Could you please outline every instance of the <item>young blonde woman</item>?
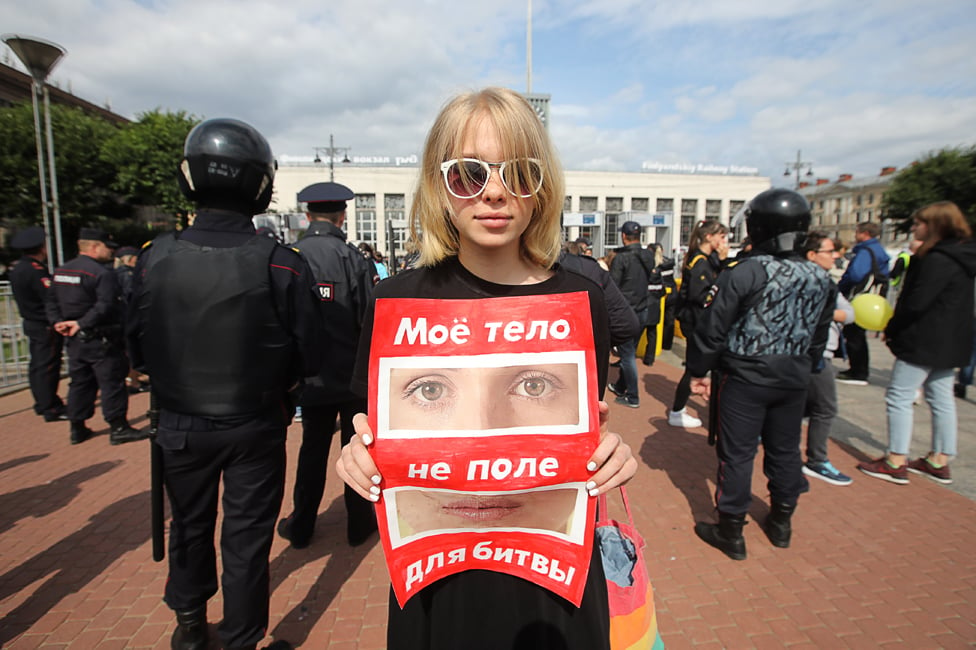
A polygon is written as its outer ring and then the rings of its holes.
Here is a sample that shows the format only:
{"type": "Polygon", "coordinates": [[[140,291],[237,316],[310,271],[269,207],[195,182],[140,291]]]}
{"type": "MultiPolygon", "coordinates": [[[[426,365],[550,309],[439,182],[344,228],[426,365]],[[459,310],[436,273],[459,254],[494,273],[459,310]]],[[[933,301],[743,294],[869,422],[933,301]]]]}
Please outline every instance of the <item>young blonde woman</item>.
{"type": "MultiPolygon", "coordinates": [[[[560,294],[585,291],[589,295],[598,369],[597,384],[601,398],[606,385],[609,338],[606,310],[600,285],[556,265],[560,247],[560,214],[565,192],[563,175],[545,129],[523,97],[507,89],[490,88],[456,97],[441,110],[426,141],[417,191],[411,210],[412,228],[421,230],[419,267],[396,276],[376,286],[375,298],[403,297],[461,299],[560,294]]],[[[478,648],[600,650],[609,648],[607,590],[599,554],[594,552],[581,605],[577,607],[537,585],[506,574],[472,569],[437,581],[408,600],[402,610],[391,595],[387,645],[390,650],[478,648]]],[[[607,403],[601,401],[602,436],[588,466],[594,468],[591,494],[602,493],[627,481],[637,469],[630,448],[615,434],[606,432],[607,403]]],[[[383,481],[369,454],[372,434],[363,415],[357,417],[357,435],[344,449],[336,467],[343,479],[364,497],[377,502],[383,481]]],[[[368,313],[353,385],[366,393],[373,312],[368,313]]]]}

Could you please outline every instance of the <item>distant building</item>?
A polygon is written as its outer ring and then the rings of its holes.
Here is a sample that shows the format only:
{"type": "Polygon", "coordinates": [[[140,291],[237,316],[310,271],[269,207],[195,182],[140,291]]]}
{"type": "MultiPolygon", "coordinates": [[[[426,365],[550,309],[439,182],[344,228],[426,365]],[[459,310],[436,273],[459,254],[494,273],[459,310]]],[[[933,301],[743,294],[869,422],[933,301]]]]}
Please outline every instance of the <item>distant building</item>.
{"type": "MultiPolygon", "coordinates": [[[[567,195],[564,202],[563,227],[565,241],[584,236],[593,240],[595,256],[620,245],[619,225],[632,219],[643,225],[642,243],[661,242],[668,255],[686,245],[691,230],[697,221],[716,218],[727,225],[747,200],[772,186],[769,178],[756,175],[714,172],[710,169],[703,172],[681,173],[566,171],[567,195]]],[[[398,158],[371,157],[345,164],[334,163],[335,180],[351,188],[357,195],[349,207],[346,228],[350,240],[367,243],[386,254],[404,255],[409,232],[407,221],[418,175],[417,155],[398,158]]],[[[275,180],[275,191],[271,209],[280,214],[296,214],[289,222],[297,224],[304,207],[297,202],[298,191],[313,183],[329,180],[329,165],[282,155],[275,180]]],[[[729,239],[734,243],[745,236],[744,224],[740,224],[729,239]]]]}
{"type": "Polygon", "coordinates": [[[907,242],[909,234],[896,232],[892,224],[883,221],[882,201],[896,174],[896,167],[884,167],[878,176],[856,179],[850,174],[841,174],[834,183],[822,178],[813,183],[800,183],[799,190],[810,202],[812,210],[812,227],[824,231],[848,244],[853,243],[856,224],[867,221],[879,222],[882,227],[882,243],[886,246],[899,246],[907,242]]]}
{"type": "MultiPolygon", "coordinates": [[[[32,76],[0,62],[0,106],[8,106],[23,102],[31,103],[32,76]]],[[[129,123],[129,119],[113,112],[107,108],[96,105],[61,89],[49,82],[47,84],[51,103],[81,108],[87,113],[101,117],[115,124],[129,123]]]]}

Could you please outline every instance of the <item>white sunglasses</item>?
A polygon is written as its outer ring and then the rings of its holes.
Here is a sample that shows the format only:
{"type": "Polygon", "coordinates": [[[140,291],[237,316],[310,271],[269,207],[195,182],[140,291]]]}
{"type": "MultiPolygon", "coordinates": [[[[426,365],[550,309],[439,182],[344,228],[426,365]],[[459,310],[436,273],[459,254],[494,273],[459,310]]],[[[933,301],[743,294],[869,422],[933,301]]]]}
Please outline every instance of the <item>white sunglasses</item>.
{"type": "Polygon", "coordinates": [[[541,189],[543,178],[541,161],[533,158],[526,158],[498,163],[491,163],[473,158],[447,160],[440,165],[447,190],[458,199],[474,198],[483,192],[488,183],[492,168],[496,168],[502,184],[509,193],[516,197],[525,198],[531,197],[541,189]]]}

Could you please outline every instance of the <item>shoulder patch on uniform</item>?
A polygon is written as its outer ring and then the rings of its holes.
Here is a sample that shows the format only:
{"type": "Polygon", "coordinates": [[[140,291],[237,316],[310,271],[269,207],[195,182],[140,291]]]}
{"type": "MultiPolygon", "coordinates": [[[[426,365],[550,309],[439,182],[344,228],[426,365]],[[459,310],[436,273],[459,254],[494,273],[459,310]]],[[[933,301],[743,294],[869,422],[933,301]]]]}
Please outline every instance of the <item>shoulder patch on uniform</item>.
{"type": "Polygon", "coordinates": [[[332,283],[316,283],[315,288],[321,302],[333,302],[334,286],[332,283]]]}

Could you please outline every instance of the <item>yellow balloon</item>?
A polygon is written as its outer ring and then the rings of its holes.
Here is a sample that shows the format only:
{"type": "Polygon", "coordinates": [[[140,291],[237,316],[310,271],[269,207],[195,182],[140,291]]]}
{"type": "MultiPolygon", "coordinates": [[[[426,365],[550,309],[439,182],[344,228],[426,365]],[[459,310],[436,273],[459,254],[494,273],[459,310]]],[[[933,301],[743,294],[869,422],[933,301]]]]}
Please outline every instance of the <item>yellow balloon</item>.
{"type": "Polygon", "coordinates": [[[857,296],[850,301],[854,311],[856,324],[866,330],[873,331],[883,331],[894,312],[891,305],[883,296],[871,293],[865,293],[857,296]]]}

